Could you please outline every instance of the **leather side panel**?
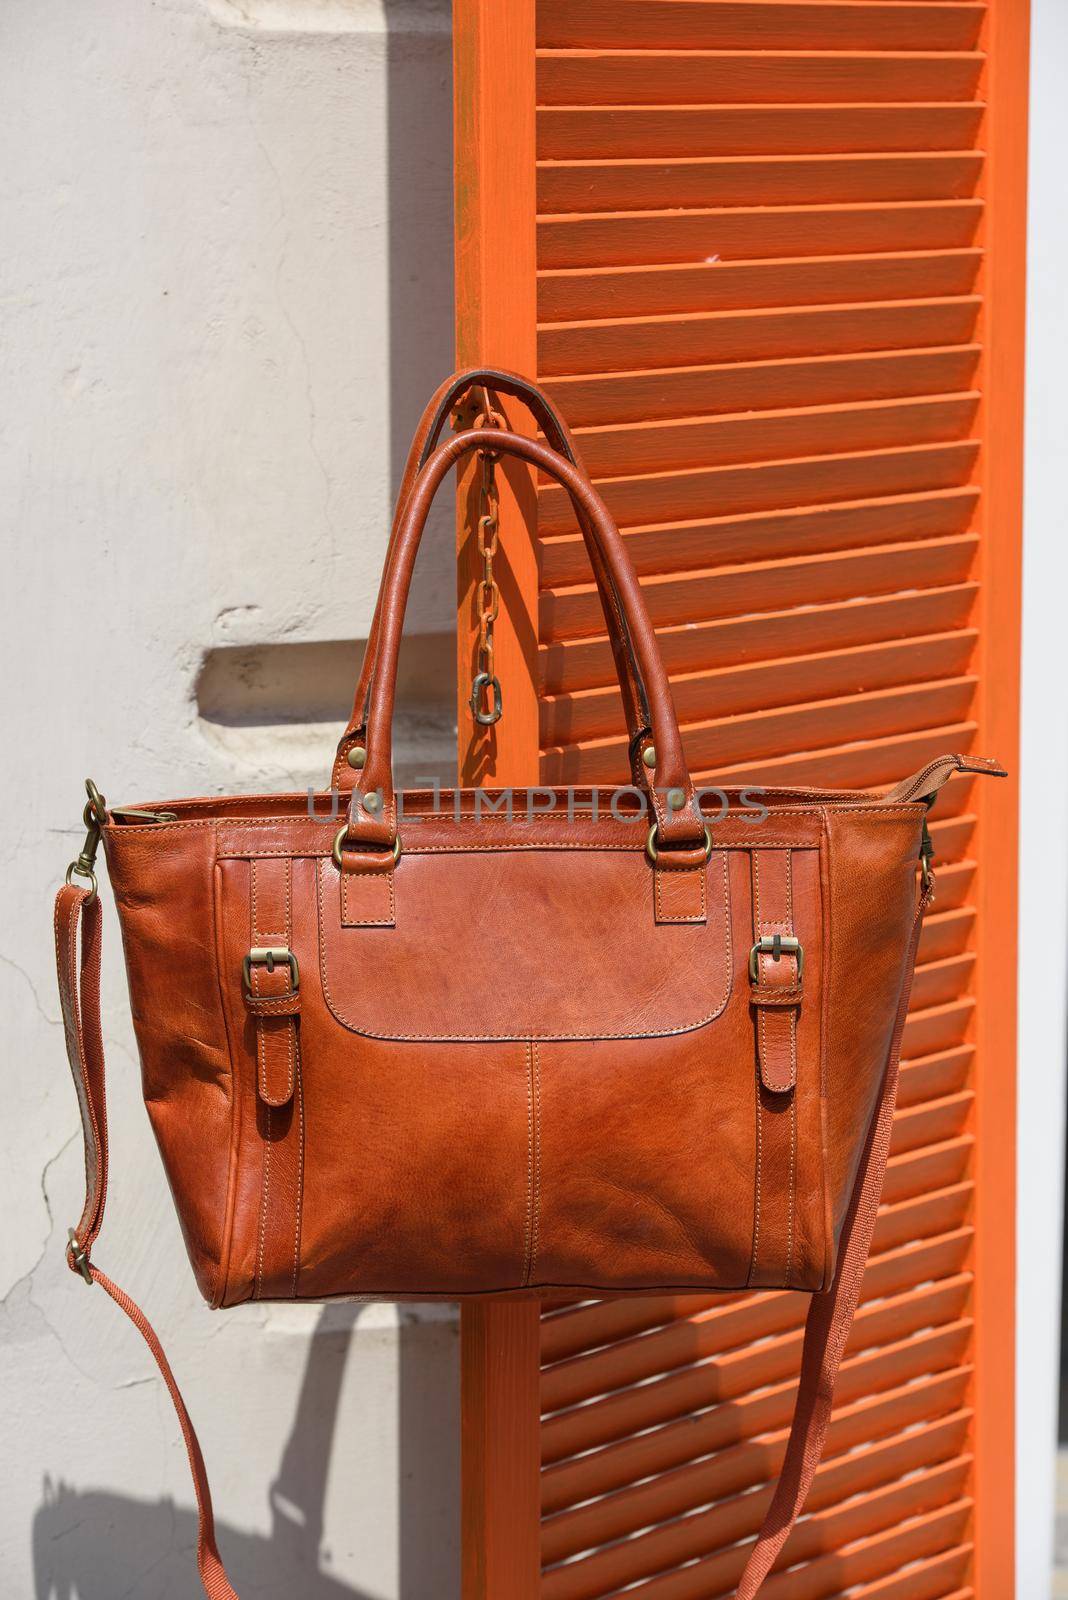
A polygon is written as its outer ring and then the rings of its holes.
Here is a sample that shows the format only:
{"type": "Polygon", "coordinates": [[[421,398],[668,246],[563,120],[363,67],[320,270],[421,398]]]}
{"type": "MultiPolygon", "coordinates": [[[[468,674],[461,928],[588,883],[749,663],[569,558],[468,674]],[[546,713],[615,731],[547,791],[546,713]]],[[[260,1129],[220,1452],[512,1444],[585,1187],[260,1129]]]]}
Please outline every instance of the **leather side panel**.
{"type": "Polygon", "coordinates": [[[918,899],[917,874],[923,807],[828,809],[829,951],[827,964],[829,996],[826,1050],[826,1119],[827,1173],[835,1239],[839,1236],[884,1072],[901,989],[906,976],[906,957],[918,899]]]}
{"type": "Polygon", "coordinates": [[[108,864],[122,932],[133,1020],[140,1056],[144,1097],[175,1202],[198,1287],[209,1302],[218,1299],[230,1156],[232,1091],[230,1057],[219,999],[213,918],[214,823],[206,822],[161,841],[151,827],[108,829],[105,835],[108,864]]]}

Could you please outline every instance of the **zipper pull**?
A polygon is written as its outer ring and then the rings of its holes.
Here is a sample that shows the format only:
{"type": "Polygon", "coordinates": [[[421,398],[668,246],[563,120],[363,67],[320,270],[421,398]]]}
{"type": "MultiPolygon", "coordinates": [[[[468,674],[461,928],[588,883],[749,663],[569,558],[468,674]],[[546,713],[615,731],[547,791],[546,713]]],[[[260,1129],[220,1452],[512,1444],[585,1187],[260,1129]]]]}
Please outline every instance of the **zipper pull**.
{"type": "Polygon", "coordinates": [[[110,816],[138,823],[145,823],[152,824],[178,821],[177,813],[169,811],[151,811],[142,809],[125,807],[110,807],[110,816]]]}

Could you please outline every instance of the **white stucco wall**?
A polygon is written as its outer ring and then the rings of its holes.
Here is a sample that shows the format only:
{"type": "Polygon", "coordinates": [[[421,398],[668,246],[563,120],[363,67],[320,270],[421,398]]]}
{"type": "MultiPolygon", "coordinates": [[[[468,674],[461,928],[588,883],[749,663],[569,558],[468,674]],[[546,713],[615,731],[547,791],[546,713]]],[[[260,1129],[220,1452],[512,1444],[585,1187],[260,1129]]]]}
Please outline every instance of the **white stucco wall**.
{"type": "MultiPolygon", "coordinates": [[[[0,9],[1,461],[5,553],[2,1012],[5,1023],[0,1131],[0,1418],[0,1591],[7,1600],[100,1600],[191,1595],[192,1499],[179,1433],[146,1351],[109,1302],[65,1271],[62,1242],[81,1205],[82,1159],[51,971],[50,897],[74,847],[86,773],[115,801],[321,782],[328,768],[342,679],[354,678],[373,603],[396,473],[420,404],[451,363],[451,104],[448,0],[6,0],[0,9]],[[223,714],[206,725],[195,692],[204,652],[239,645],[275,652],[223,680],[223,714]],[[301,671],[316,728],[271,726],[257,689],[301,671]],[[332,641],[324,658],[297,647],[332,641]]],[[[211,1314],[198,1302],[141,1102],[114,917],[105,887],[105,1009],[114,1164],[110,1212],[96,1256],[144,1305],[162,1332],[199,1427],[215,1486],[221,1541],[240,1593],[319,1600],[363,1596],[445,1600],[456,1592],[457,1338],[450,1312],[279,1308],[211,1314]]],[[[412,626],[425,637],[446,632],[454,615],[451,537],[446,512],[413,599],[412,626]]],[[[427,702],[416,719],[432,753],[448,749],[450,706],[416,651],[427,702]]]]}

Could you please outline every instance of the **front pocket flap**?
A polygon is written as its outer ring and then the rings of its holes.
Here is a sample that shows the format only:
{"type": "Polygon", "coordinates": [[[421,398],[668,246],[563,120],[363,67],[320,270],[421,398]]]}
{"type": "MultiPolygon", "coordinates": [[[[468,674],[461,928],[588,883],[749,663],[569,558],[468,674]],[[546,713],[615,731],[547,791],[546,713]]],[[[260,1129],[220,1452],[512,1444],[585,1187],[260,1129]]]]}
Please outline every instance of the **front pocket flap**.
{"type": "Polygon", "coordinates": [[[342,926],[338,869],[330,859],[320,861],[318,884],[321,974],[325,997],[334,1017],[351,1031],[386,1040],[588,1039],[653,1037],[692,1031],[715,1019],[730,994],[732,967],[726,854],[715,850],[705,868],[707,922],[658,925],[654,918],[652,869],[640,849],[505,849],[404,854],[395,872],[396,923],[393,927],[342,926]]]}

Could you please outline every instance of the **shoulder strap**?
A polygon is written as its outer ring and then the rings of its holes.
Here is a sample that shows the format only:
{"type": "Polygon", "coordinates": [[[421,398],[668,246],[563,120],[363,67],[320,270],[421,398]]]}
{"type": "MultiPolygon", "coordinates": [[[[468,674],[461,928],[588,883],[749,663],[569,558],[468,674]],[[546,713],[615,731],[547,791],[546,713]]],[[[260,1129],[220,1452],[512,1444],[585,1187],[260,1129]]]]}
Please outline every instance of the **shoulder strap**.
{"type": "MultiPolygon", "coordinates": [[[[90,890],[70,883],[59,889],[55,909],[56,957],[66,1045],[80,1107],[86,1158],[86,1198],[78,1228],[70,1230],[67,1264],[90,1284],[98,1284],[130,1319],[150,1349],[169,1392],[186,1445],[199,1516],[197,1560],[203,1590],[209,1600],[237,1600],[217,1550],[211,1497],[203,1456],[189,1414],[160,1341],[141,1309],[89,1259],[103,1221],[107,1182],[108,1152],[103,1046],[100,1016],[101,914],[95,883],[90,890]]],[[[841,1239],[837,1270],[829,1290],[813,1297],[806,1324],[800,1385],[782,1471],[763,1525],[742,1574],[735,1600],[753,1600],[779,1555],[803,1505],[822,1453],[837,1374],[852,1324],[877,1212],[888,1153],[897,1089],[899,1055],[922,917],[932,897],[932,880],[928,879],[919,901],[883,1085],[841,1239]]]]}
{"type": "Polygon", "coordinates": [[[55,940],[59,986],[67,1052],[79,1100],[86,1157],[87,1192],[80,1223],[69,1234],[67,1264],[89,1284],[98,1284],[129,1318],[147,1344],[159,1368],[177,1414],[189,1458],[199,1517],[197,1557],[201,1581],[207,1600],[239,1600],[230,1583],[217,1550],[211,1496],[203,1457],[193,1425],[167,1358],[156,1333],[136,1303],[89,1259],[102,1224],[106,1196],[108,1153],[103,1047],[100,1014],[101,912],[97,890],[66,883],[58,892],[55,908],[55,940]],[[78,949],[79,926],[81,934],[80,957],[78,949]]]}

